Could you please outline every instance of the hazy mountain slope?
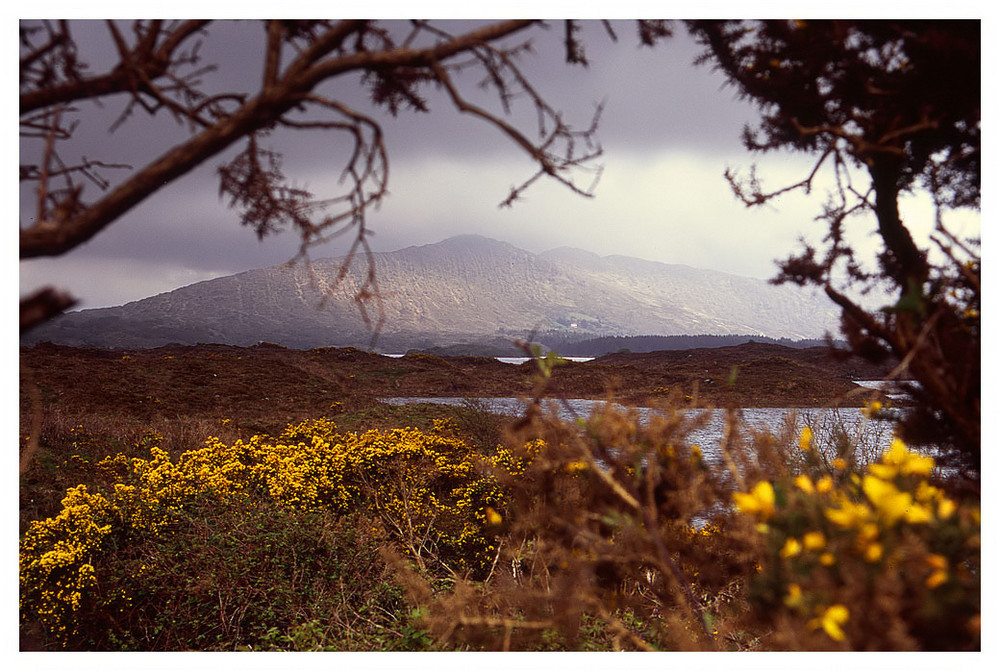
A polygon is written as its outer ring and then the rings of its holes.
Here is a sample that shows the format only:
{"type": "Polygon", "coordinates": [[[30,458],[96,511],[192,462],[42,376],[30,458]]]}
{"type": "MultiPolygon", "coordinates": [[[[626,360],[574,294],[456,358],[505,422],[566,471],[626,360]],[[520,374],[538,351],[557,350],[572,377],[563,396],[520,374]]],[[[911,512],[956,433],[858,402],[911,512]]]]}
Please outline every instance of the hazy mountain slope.
{"type": "MultiPolygon", "coordinates": [[[[442,242],[374,255],[385,318],[379,344],[382,351],[524,335],[532,331],[562,331],[583,337],[638,334],[758,334],[778,338],[818,337],[834,325],[832,303],[794,288],[774,287],[761,280],[619,256],[603,257],[577,249],[561,248],[536,255],[508,244],[477,236],[459,236],[442,242]]],[[[304,266],[266,268],[202,282],[122,306],[70,313],[33,332],[21,342],[50,341],[63,344],[108,347],[149,347],[172,343],[221,342],[246,346],[262,340],[297,347],[368,345],[371,335],[352,299],[363,279],[366,267],[359,259],[341,284],[332,289],[341,259],[315,260],[312,279],[304,266]]]]}
{"type": "Polygon", "coordinates": [[[621,256],[613,256],[592,258],[561,254],[554,258],[543,254],[545,258],[592,273],[594,278],[618,290],[643,299],[649,307],[649,314],[683,314],[686,318],[681,332],[657,331],[665,335],[685,333],[738,334],[757,333],[774,337],[806,338],[822,336],[823,326],[831,328],[836,311],[825,297],[819,299],[810,291],[793,287],[774,287],[760,280],[681,265],[659,263],[621,256]]]}

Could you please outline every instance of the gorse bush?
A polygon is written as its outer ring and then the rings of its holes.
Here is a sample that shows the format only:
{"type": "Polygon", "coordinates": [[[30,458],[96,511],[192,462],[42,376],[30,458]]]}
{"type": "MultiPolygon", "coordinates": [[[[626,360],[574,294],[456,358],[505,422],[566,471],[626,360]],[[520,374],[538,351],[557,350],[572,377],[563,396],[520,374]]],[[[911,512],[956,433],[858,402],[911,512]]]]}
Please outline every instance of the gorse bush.
{"type": "Polygon", "coordinates": [[[513,570],[499,579],[493,590],[456,591],[428,605],[430,628],[439,636],[447,635],[470,646],[509,649],[578,649],[599,639],[604,649],[714,649],[717,631],[704,617],[707,605],[721,599],[756,560],[747,549],[733,543],[726,532],[727,483],[704,460],[700,450],[684,438],[705,420],[670,408],[642,423],[637,412],[607,405],[585,420],[566,422],[546,413],[530,413],[508,444],[540,446],[522,474],[502,480],[511,493],[511,523],[502,558],[513,570]],[[465,614],[475,606],[478,618],[465,614]]]}
{"type": "Polygon", "coordinates": [[[504,496],[494,476],[485,472],[486,467],[503,470],[510,460],[501,449],[493,459],[477,455],[454,433],[454,425],[441,420],[432,432],[404,429],[341,435],[330,420],[315,420],[289,426],[275,441],[259,435],[227,445],[210,437],[204,447],[182,453],[176,460],[153,444],[148,458],[109,457],[94,465],[95,472],[114,484],[106,494],[90,493],[84,485],[70,489],[57,516],[30,524],[20,544],[21,619],[37,621],[61,644],[69,644],[81,635],[82,613],[111,604],[107,595],[100,593],[96,569],[113,546],[169,536],[187,523],[191,508],[205,505],[245,507],[260,499],[302,513],[328,511],[339,515],[362,513],[390,535],[396,546],[410,555],[420,569],[440,575],[482,577],[494,563],[496,547],[488,529],[504,508],[504,496]]]}
{"type": "MultiPolygon", "coordinates": [[[[170,456],[152,430],[136,440],[145,456],[70,457],[63,466],[88,482],[69,488],[56,514],[24,525],[20,557],[22,631],[38,632],[53,645],[79,649],[150,650],[199,649],[343,650],[347,649],[658,650],[973,650],[979,648],[980,526],[978,496],[962,497],[931,459],[894,440],[884,454],[840,440],[830,446],[790,421],[775,434],[746,430],[733,412],[718,450],[709,460],[687,437],[707,419],[672,401],[641,422],[638,412],[609,404],[571,422],[533,405],[497,445],[486,442],[482,425],[440,418],[421,429],[405,428],[342,432],[327,419],[301,421],[276,434],[207,439],[202,447],[170,456]]],[[[100,440],[74,426],[94,454],[100,440]]]]}
{"type": "Polygon", "coordinates": [[[808,472],[755,483],[747,492],[733,493],[736,508],[754,523],[752,532],[760,535],[761,569],[750,581],[748,593],[754,617],[773,623],[774,638],[783,648],[810,649],[836,648],[862,650],[975,649],[979,643],[980,579],[980,515],[978,506],[960,504],[929,482],[935,461],[909,450],[898,438],[881,459],[860,473],[843,468],[817,478],[808,472]]]}
{"type": "Polygon", "coordinates": [[[946,494],[932,458],[909,450],[898,440],[872,464],[818,452],[810,428],[797,435],[742,434],[739,424],[729,427],[719,461],[710,463],[686,437],[702,420],[671,406],[641,423],[636,412],[608,405],[587,418],[568,423],[546,414],[528,415],[511,444],[534,440],[541,446],[523,473],[503,481],[511,493],[511,525],[501,554],[511,569],[488,587],[471,585],[437,596],[411,586],[411,598],[424,600],[429,628],[441,640],[477,648],[512,649],[583,649],[600,640],[604,649],[661,650],[877,650],[978,649],[979,643],[979,502],[966,503],[946,494]]]}
{"type": "Polygon", "coordinates": [[[63,509],[56,517],[32,523],[20,544],[21,618],[34,617],[60,642],[66,643],[78,633],[79,617],[85,599],[90,600],[97,584],[92,557],[100,552],[105,538],[111,531],[109,502],[103,496],[88,493],[86,486],[82,485],[69,490],[62,502],[63,509]]]}

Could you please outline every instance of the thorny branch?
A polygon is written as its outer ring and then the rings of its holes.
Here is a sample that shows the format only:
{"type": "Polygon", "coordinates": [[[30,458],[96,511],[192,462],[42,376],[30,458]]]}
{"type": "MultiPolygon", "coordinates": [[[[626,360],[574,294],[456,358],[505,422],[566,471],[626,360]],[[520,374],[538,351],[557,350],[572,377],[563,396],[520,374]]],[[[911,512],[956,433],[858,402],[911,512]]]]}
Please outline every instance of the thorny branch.
{"type": "Polygon", "coordinates": [[[830,144],[822,153],[815,163],[809,174],[802,180],[770,192],[764,192],[757,176],[755,166],[752,170],[747,182],[742,183],[735,171],[727,168],[724,175],[735,196],[748,206],[761,205],[791,191],[802,190],[807,194],[811,192],[813,183],[822,166],[828,157],[837,153],[834,145],[830,144]]]}

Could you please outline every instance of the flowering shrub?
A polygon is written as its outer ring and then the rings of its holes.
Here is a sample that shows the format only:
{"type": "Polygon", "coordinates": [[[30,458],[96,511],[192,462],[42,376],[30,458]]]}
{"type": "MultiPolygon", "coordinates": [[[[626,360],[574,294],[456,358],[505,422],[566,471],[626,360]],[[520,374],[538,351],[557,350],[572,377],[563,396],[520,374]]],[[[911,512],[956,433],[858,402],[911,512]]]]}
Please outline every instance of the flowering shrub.
{"type": "Polygon", "coordinates": [[[828,452],[811,429],[745,433],[734,416],[717,458],[709,462],[688,438],[701,418],[670,409],[640,421],[636,412],[607,405],[571,423],[544,414],[526,419],[518,439],[541,438],[542,442],[523,473],[507,482],[514,519],[503,539],[509,589],[497,593],[457,590],[424,601],[429,628],[439,637],[476,648],[525,649],[583,649],[597,640],[602,649],[649,650],[959,650],[979,647],[979,508],[944,491],[951,483],[936,471],[933,459],[909,450],[898,440],[882,455],[828,452]]]}
{"type": "MultiPolygon", "coordinates": [[[[434,637],[436,646],[518,649],[975,649],[979,646],[980,520],[978,507],[948,493],[933,460],[895,440],[885,454],[871,460],[826,453],[810,429],[744,441],[733,430],[720,463],[707,460],[687,438],[700,419],[669,412],[639,423],[635,413],[608,407],[573,423],[536,415],[508,445],[471,447],[453,420],[435,420],[427,431],[408,428],[342,434],[329,419],[288,425],[277,437],[208,438],[201,447],[170,457],[150,431],[139,440],[143,457],[69,458],[68,475],[93,475],[100,485],[70,487],[57,515],[26,525],[20,552],[21,620],[39,624],[63,645],[99,648],[213,649],[238,644],[268,645],[261,634],[273,630],[271,645],[292,646],[349,646],[351,637],[337,634],[372,619],[371,593],[388,619],[371,626],[386,635],[375,647],[409,647],[403,611],[434,637]],[[378,554],[388,540],[421,571],[378,554]],[[365,587],[336,588],[363,574],[365,587]]],[[[74,426],[73,439],[82,445],[88,434],[74,426]]]]}
{"type": "Polygon", "coordinates": [[[497,592],[459,589],[420,604],[428,610],[427,625],[438,637],[477,649],[565,649],[694,650],[715,648],[717,632],[708,610],[729,597],[733,574],[745,560],[729,552],[729,535],[722,524],[710,524],[722,506],[716,494],[721,484],[698,448],[683,439],[701,420],[679,412],[653,415],[641,422],[636,411],[609,404],[596,407],[589,418],[566,422],[551,414],[528,414],[512,442],[531,449],[514,448],[505,458],[524,462],[516,477],[506,479],[513,519],[505,530],[502,564],[510,567],[492,586],[497,592]]]}
{"type": "Polygon", "coordinates": [[[275,440],[259,435],[227,445],[213,436],[202,448],[182,453],[174,462],[166,452],[153,444],[149,458],[107,457],[96,468],[115,482],[108,494],[90,494],[84,485],[70,489],[58,516],[31,524],[20,545],[21,619],[36,619],[62,643],[70,641],[78,629],[82,600],[97,599],[95,567],[110,535],[122,538],[166,533],[184,508],[198,501],[235,502],[259,496],[295,510],[343,513],[364,509],[382,520],[394,539],[422,568],[480,577],[490,566],[497,549],[488,530],[502,519],[504,493],[487,469],[523,469],[524,465],[502,449],[492,458],[480,458],[445,424],[437,424],[431,433],[410,428],[342,435],[329,420],[313,420],[290,426],[275,440]]]}
{"type": "Polygon", "coordinates": [[[56,517],[31,523],[20,545],[20,574],[21,594],[20,603],[23,616],[27,611],[33,613],[58,641],[65,643],[77,633],[77,617],[84,599],[88,598],[96,583],[93,559],[100,549],[104,539],[111,530],[111,505],[102,495],[89,493],[84,485],[69,489],[62,502],[63,508],[56,517]]]}
{"type": "MultiPolygon", "coordinates": [[[[804,473],[772,482],[763,480],[732,496],[737,509],[753,523],[765,550],[760,573],[751,581],[751,600],[758,615],[767,613],[776,625],[784,646],[813,649],[831,647],[847,649],[976,649],[979,641],[980,515],[978,507],[959,503],[930,482],[935,466],[933,458],[912,452],[897,438],[879,461],[860,473],[844,469],[816,478],[804,473]]],[[[808,436],[803,436],[803,448],[808,450],[808,436]]]]}

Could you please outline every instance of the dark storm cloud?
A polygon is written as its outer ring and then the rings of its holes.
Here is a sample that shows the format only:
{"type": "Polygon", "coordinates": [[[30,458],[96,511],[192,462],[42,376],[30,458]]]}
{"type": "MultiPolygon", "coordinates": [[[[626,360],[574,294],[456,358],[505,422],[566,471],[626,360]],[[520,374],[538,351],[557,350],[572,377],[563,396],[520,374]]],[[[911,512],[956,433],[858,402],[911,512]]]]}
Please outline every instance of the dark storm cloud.
{"type": "MultiPolygon", "coordinates": [[[[430,114],[404,110],[396,117],[372,106],[358,76],[351,75],[324,86],[323,93],[375,118],[383,126],[390,163],[390,197],[382,211],[369,214],[377,249],[432,242],[458,232],[478,232],[504,238],[528,248],[585,243],[590,231],[578,216],[569,229],[559,220],[525,226],[524,218],[547,215],[522,206],[502,215],[495,208],[510,186],[531,175],[535,168],[525,154],[495,128],[458,112],[440,89],[425,87],[430,114]]],[[[639,47],[632,22],[614,22],[619,41],[612,41],[598,21],[585,21],[581,32],[590,66],[566,65],[560,21],[528,34],[534,49],[519,59],[519,66],[544,98],[577,128],[588,127],[598,102],[606,105],[598,136],[611,163],[633,154],[648,155],[662,149],[708,153],[736,145],[737,132],[747,114],[709,71],[691,66],[696,50],[678,22],[676,36],[653,49],[639,47]]],[[[22,264],[22,291],[47,280],[84,288],[85,305],[100,305],[116,299],[95,296],[101,286],[114,286],[116,271],[124,293],[132,285],[137,292],[148,290],[155,277],[134,283],[128,274],[144,263],[164,277],[157,290],[168,290],[176,277],[207,277],[285,262],[297,251],[297,240],[292,232],[258,241],[253,232],[239,226],[238,214],[218,198],[217,168],[242,147],[239,143],[134,208],[89,243],[58,259],[22,264]],[[100,272],[102,285],[80,275],[100,272]]],[[[162,111],[150,120],[139,110],[113,133],[108,130],[128,102],[122,97],[80,105],[81,129],[62,149],[65,159],[83,157],[140,167],[188,136],[188,130],[162,111]]],[[[219,68],[202,76],[204,88],[211,92],[253,89],[261,77],[263,29],[256,21],[223,21],[211,26],[201,48],[202,62],[219,68]]],[[[339,176],[350,145],[343,134],[277,130],[264,141],[284,154],[285,171],[292,182],[324,198],[340,193],[339,176]]],[[[96,72],[105,69],[114,56],[103,21],[84,21],[75,26],[83,58],[96,72]]],[[[479,72],[457,78],[465,96],[500,114],[496,95],[479,89],[479,72]]],[[[512,120],[530,137],[536,132],[536,114],[526,99],[516,100],[512,120]]],[[[580,200],[566,191],[551,188],[527,193],[529,202],[554,198],[559,203],[580,200]]],[[[440,25],[454,34],[475,27],[480,21],[444,21],[440,25]]],[[[22,191],[22,224],[31,222],[31,192],[22,191]]],[[[342,245],[316,249],[316,257],[343,254],[342,245]]],[[[406,22],[389,22],[391,31],[406,31],[406,22]]],[[[112,180],[128,177],[128,171],[109,171],[112,180]]],[[[98,197],[91,185],[84,198],[98,197]]],[[[509,46],[526,39],[515,35],[509,46]]]]}
{"type": "MultiPolygon", "coordinates": [[[[697,51],[680,22],[674,24],[676,35],[655,48],[639,47],[632,21],[612,21],[618,40],[613,41],[598,21],[583,21],[581,32],[590,66],[565,64],[561,22],[553,21],[547,27],[509,38],[509,46],[529,39],[534,48],[517,62],[542,95],[578,129],[588,126],[597,103],[607,103],[598,137],[604,145],[629,148],[696,147],[701,151],[733,147],[741,124],[751,116],[746,106],[733,103],[732,91],[721,91],[721,79],[707,68],[690,65],[697,51]],[[721,125],[733,132],[718,132],[721,125]]],[[[326,84],[322,92],[372,116],[384,126],[392,159],[403,162],[411,156],[489,154],[512,152],[510,140],[481,121],[460,114],[437,87],[424,87],[431,114],[404,110],[395,118],[371,105],[355,74],[326,84]]],[[[84,124],[66,150],[84,156],[137,165],[188,136],[185,129],[162,111],[153,119],[143,119],[141,110],[112,134],[108,129],[124,108],[125,99],[121,96],[104,101],[99,107],[87,102],[80,104],[84,124]]],[[[256,21],[221,21],[209,27],[200,50],[203,64],[217,65],[217,70],[201,75],[206,89],[213,92],[253,89],[261,77],[263,29],[256,21]]],[[[336,152],[344,146],[334,138],[317,139],[317,133],[293,132],[274,138],[291,160],[318,166],[337,167],[336,152]]],[[[103,21],[89,20],[74,24],[83,59],[97,71],[107,66],[114,54],[103,21]]],[[[465,94],[479,104],[501,111],[495,95],[478,93],[479,71],[458,78],[465,94]]],[[[534,111],[525,99],[515,102],[514,118],[529,136],[534,129],[534,111]]],[[[438,23],[454,34],[474,27],[482,21],[442,21],[438,23]]],[[[407,29],[405,21],[388,21],[391,30],[401,34],[407,29]]]]}
{"type": "MultiPolygon", "coordinates": [[[[607,100],[607,109],[599,137],[603,142],[626,146],[681,145],[697,133],[690,130],[691,115],[676,121],[670,115],[698,109],[693,117],[707,124],[704,107],[692,106],[679,94],[691,82],[706,73],[696,73],[689,65],[693,52],[688,43],[679,49],[672,43],[686,40],[678,23],[679,35],[656,50],[638,48],[630,22],[614,22],[620,41],[614,44],[597,21],[587,21],[582,30],[591,67],[565,65],[559,21],[529,35],[535,51],[520,58],[521,66],[543,95],[577,127],[588,126],[596,102],[607,100]]],[[[392,162],[403,166],[410,157],[475,155],[486,161],[494,152],[504,156],[517,155],[509,140],[481,121],[460,115],[438,89],[425,88],[431,114],[403,111],[396,119],[370,105],[356,75],[328,84],[325,92],[374,117],[384,125],[392,162]]],[[[121,96],[96,104],[80,103],[81,130],[62,149],[67,158],[84,157],[138,167],[187,137],[187,130],[162,111],[152,120],[137,111],[112,133],[111,124],[125,109],[125,98],[121,96]]],[[[254,21],[223,21],[211,26],[200,50],[203,64],[217,64],[218,70],[201,75],[206,89],[216,92],[253,87],[261,77],[263,28],[254,21]]],[[[271,143],[285,151],[287,163],[337,173],[345,146],[341,138],[306,132],[277,133],[271,143]]],[[[87,20],[73,23],[83,60],[97,72],[107,67],[115,55],[103,21],[87,20]]],[[[477,97],[473,77],[464,77],[465,91],[480,103],[499,109],[494,95],[477,97]]],[[[526,131],[532,130],[534,113],[526,103],[514,108],[526,131]]],[[[459,32],[479,25],[479,21],[442,21],[448,31],[459,32]]],[[[225,160],[225,155],[213,159],[199,173],[199,179],[213,179],[212,170],[225,160]]],[[[192,179],[170,186],[170,190],[191,188],[192,179]]],[[[388,22],[397,33],[406,29],[405,21],[388,22]]],[[[129,175],[127,171],[109,171],[111,180],[129,175]]],[[[508,41],[512,44],[523,39],[518,36],[508,41]]]]}
{"type": "MultiPolygon", "coordinates": [[[[561,22],[555,21],[526,35],[510,38],[509,45],[529,40],[533,49],[516,60],[521,69],[551,106],[563,112],[565,120],[578,129],[587,128],[599,103],[605,106],[597,136],[602,146],[647,151],[661,147],[726,152],[738,147],[740,128],[754,117],[750,105],[736,100],[734,90],[724,87],[722,77],[707,67],[692,65],[700,49],[686,33],[682,22],[674,22],[675,35],[653,48],[640,46],[633,21],[611,21],[618,40],[612,40],[598,20],[583,21],[581,33],[589,65],[566,64],[561,22]]],[[[349,103],[374,115],[383,123],[393,157],[401,161],[415,155],[467,156],[473,148],[479,154],[497,152],[508,155],[514,151],[509,140],[480,120],[460,114],[440,90],[429,86],[422,89],[432,113],[404,111],[395,118],[371,108],[360,87],[346,87],[339,82],[335,92],[349,103]]],[[[456,78],[465,93],[477,103],[499,114],[500,108],[495,94],[476,90],[482,73],[477,72],[456,78]]],[[[536,131],[535,112],[524,97],[514,103],[513,118],[529,136],[536,131]]],[[[452,32],[471,27],[476,22],[443,21],[439,23],[452,32]]]]}
{"type": "MultiPolygon", "coordinates": [[[[739,144],[740,129],[755,116],[709,68],[691,65],[698,50],[678,21],[675,35],[655,48],[640,47],[630,21],[613,22],[619,40],[612,41],[597,21],[582,26],[589,67],[565,64],[560,22],[530,34],[535,49],[518,63],[540,94],[576,128],[588,127],[596,104],[606,102],[597,138],[603,146],[605,170],[594,199],[584,199],[553,183],[537,183],[513,209],[496,208],[510,188],[536,171],[527,155],[494,127],[456,111],[440,90],[425,87],[430,114],[401,111],[397,118],[372,106],[356,74],[327,84],[322,93],[374,117],[383,126],[390,165],[389,199],[368,217],[376,250],[436,242],[452,234],[474,232],[502,239],[533,251],[569,244],[603,254],[624,254],[766,277],[773,273],[773,259],[785,253],[816,212],[794,208],[749,214],[736,204],[721,175],[727,166],[751,163],[739,144]]],[[[299,245],[293,232],[259,240],[218,197],[217,167],[242,148],[238,143],[129,212],[89,243],[57,259],[21,263],[21,292],[48,281],[72,288],[90,306],[114,304],[214,276],[286,262],[299,245]]],[[[163,113],[146,120],[139,111],[112,135],[107,129],[123,109],[124,99],[111,99],[98,106],[82,103],[80,132],[64,149],[67,160],[79,156],[140,166],[187,136],[187,130],[163,113]]],[[[325,198],[341,193],[339,179],[349,145],[344,134],[277,130],[264,141],[284,154],[284,169],[291,182],[325,198]]],[[[203,63],[218,63],[219,69],[202,77],[208,91],[253,90],[262,74],[262,27],[255,22],[223,22],[213,25],[202,49],[203,63]]],[[[79,28],[84,54],[97,71],[108,59],[106,29],[95,21],[79,28]]],[[[478,75],[458,78],[465,96],[499,114],[496,96],[477,88],[478,75]]],[[[516,102],[512,119],[529,138],[536,132],[534,109],[522,98],[516,102]]],[[[314,258],[343,254],[343,243],[314,250],[314,258]]],[[[22,191],[22,224],[29,222],[31,192],[22,191]]],[[[778,167],[793,178],[798,165],[784,158],[778,167]]],[[[444,22],[453,33],[469,27],[470,22],[444,22]]]]}

